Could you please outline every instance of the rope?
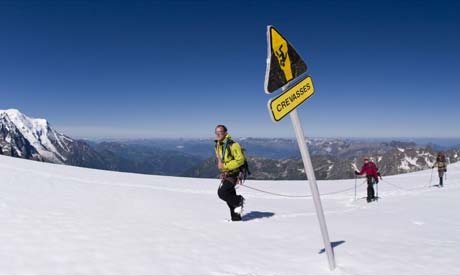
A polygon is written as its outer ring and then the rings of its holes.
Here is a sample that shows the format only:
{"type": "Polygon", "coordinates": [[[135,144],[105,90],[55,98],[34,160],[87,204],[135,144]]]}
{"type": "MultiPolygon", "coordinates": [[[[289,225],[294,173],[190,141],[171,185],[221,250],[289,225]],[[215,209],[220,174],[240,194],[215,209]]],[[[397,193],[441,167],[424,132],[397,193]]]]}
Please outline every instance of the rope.
{"type": "MultiPolygon", "coordinates": [[[[353,187],[347,189],[341,190],[334,192],[326,193],[321,195],[327,196],[328,195],[338,194],[341,193],[355,189],[354,185],[353,187]]],[[[365,180],[358,186],[356,187],[360,187],[363,186],[366,182],[366,180],[365,180]]]]}
{"type": "MultiPolygon", "coordinates": [[[[272,192],[259,189],[249,186],[245,184],[238,184],[240,185],[247,188],[258,191],[262,193],[271,194],[269,195],[274,195],[282,197],[295,198],[308,198],[313,196],[311,194],[307,195],[289,195],[277,193],[272,192]]],[[[354,185],[353,187],[342,190],[337,191],[328,193],[321,194],[319,195],[325,196],[342,193],[345,192],[352,190],[356,187],[354,185]]],[[[360,186],[364,185],[365,181],[363,183],[358,186],[360,186]]]]}
{"type": "Polygon", "coordinates": [[[252,187],[245,184],[238,184],[240,185],[247,188],[258,191],[264,193],[279,196],[283,197],[296,198],[305,198],[313,196],[311,195],[288,195],[275,193],[259,189],[255,188],[252,187]]]}
{"type": "Polygon", "coordinates": [[[420,190],[426,189],[426,188],[424,185],[423,187],[421,186],[416,188],[410,189],[403,188],[397,185],[391,183],[387,181],[382,179],[382,181],[389,185],[401,190],[407,191],[411,191],[420,190]]]}
{"type": "MultiPolygon", "coordinates": [[[[268,194],[282,197],[295,198],[308,198],[313,196],[311,194],[307,195],[289,195],[271,192],[252,187],[242,183],[238,185],[260,192],[268,194]]],[[[391,183],[383,179],[380,180],[383,181],[383,182],[400,190],[408,191],[423,190],[428,188],[425,186],[421,186],[416,188],[410,189],[403,188],[397,185],[391,183]]],[[[325,196],[342,193],[355,189],[355,186],[349,188],[333,192],[321,194],[319,195],[325,196]]],[[[363,186],[366,182],[366,180],[364,180],[358,187],[359,187],[363,186]]]]}

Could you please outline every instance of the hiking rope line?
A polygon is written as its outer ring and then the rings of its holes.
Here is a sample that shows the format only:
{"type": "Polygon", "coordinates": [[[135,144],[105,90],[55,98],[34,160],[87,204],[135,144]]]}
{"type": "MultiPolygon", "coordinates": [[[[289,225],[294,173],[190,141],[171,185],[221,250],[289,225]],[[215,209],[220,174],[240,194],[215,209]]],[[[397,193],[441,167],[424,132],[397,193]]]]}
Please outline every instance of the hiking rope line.
{"type": "MultiPolygon", "coordinates": [[[[278,196],[292,198],[308,198],[313,196],[311,195],[289,195],[276,193],[259,189],[249,186],[245,184],[238,184],[240,185],[247,188],[258,191],[264,193],[278,196]]],[[[325,196],[342,193],[345,192],[355,189],[355,186],[353,186],[353,187],[342,190],[337,191],[328,193],[321,194],[319,195],[325,196]]],[[[365,184],[365,182],[364,182],[360,184],[359,187],[365,184]]]]}
{"type": "MultiPolygon", "coordinates": [[[[278,196],[292,198],[308,198],[313,196],[311,195],[291,195],[281,194],[263,190],[246,185],[241,183],[237,186],[242,186],[259,192],[273,195],[278,196]]],[[[409,191],[423,190],[431,188],[431,179],[430,182],[430,186],[428,187],[424,186],[420,186],[412,189],[403,188],[399,186],[387,181],[382,178],[381,177],[381,181],[400,190],[407,191],[411,192],[409,191]]],[[[328,193],[321,194],[319,195],[326,196],[336,194],[338,194],[349,191],[355,189],[355,185],[354,186],[346,189],[328,193]]],[[[366,183],[367,179],[365,179],[360,185],[356,186],[356,188],[362,186],[366,183]]],[[[445,174],[444,177],[446,177],[447,178],[445,174]]],[[[377,188],[378,190],[378,185],[377,188]]]]}
{"type": "Polygon", "coordinates": [[[425,186],[420,186],[416,188],[410,189],[403,188],[397,185],[391,183],[383,179],[382,180],[382,181],[389,185],[401,190],[408,191],[410,191],[423,190],[428,188],[425,186]]]}

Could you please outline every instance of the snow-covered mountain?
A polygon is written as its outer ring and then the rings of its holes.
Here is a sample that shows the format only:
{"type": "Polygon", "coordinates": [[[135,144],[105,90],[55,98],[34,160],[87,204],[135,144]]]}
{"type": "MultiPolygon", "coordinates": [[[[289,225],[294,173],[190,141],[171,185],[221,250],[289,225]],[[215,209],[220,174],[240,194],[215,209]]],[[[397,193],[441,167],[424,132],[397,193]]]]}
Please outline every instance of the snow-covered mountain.
{"type": "Polygon", "coordinates": [[[151,147],[134,144],[130,145],[123,143],[89,143],[85,141],[74,139],[59,132],[53,128],[47,120],[31,118],[15,109],[0,110],[0,153],[5,155],[46,162],[101,169],[139,173],[169,175],[177,175],[182,174],[184,170],[194,166],[202,160],[194,156],[182,153],[178,151],[164,150],[157,147],[151,147]]]}
{"type": "Polygon", "coordinates": [[[100,168],[104,167],[103,161],[92,148],[83,141],[75,140],[55,130],[46,119],[41,119],[31,118],[25,115],[16,109],[10,109],[6,110],[0,110],[0,146],[3,153],[5,155],[55,163],[100,168]]]}
{"type": "MultiPolygon", "coordinates": [[[[349,144],[333,154],[312,154],[312,162],[315,169],[317,179],[325,180],[355,178],[354,170],[359,170],[363,164],[363,157],[369,157],[374,160],[383,175],[393,175],[418,171],[431,168],[435,161],[437,153],[431,147],[419,146],[413,143],[390,142],[392,143],[358,144],[349,144]]],[[[251,179],[270,180],[291,180],[302,179],[305,177],[303,161],[299,158],[281,159],[283,160],[254,157],[249,155],[248,162],[252,172],[251,179]]],[[[215,157],[211,157],[200,164],[196,167],[189,170],[185,176],[202,177],[216,177],[219,173],[216,167],[215,157]]],[[[445,152],[449,163],[454,163],[460,161],[460,149],[451,149],[445,152]]],[[[311,152],[317,152],[322,151],[314,141],[311,143],[314,148],[311,152]]],[[[326,146],[337,149],[342,142],[336,144],[326,146]]],[[[251,150],[246,150],[246,154],[251,154],[251,150]]]]}
{"type": "Polygon", "coordinates": [[[23,114],[18,109],[9,109],[7,110],[0,110],[0,144],[4,154],[38,160],[42,160],[57,163],[65,163],[67,160],[66,155],[70,154],[69,144],[74,142],[72,139],[58,132],[51,127],[47,120],[41,119],[30,118],[23,114]]]}
{"type": "Polygon", "coordinates": [[[218,180],[154,176],[114,172],[58,165],[0,156],[0,219],[2,226],[0,237],[0,275],[459,275],[460,243],[460,213],[457,208],[460,195],[460,163],[450,165],[444,188],[433,187],[437,182],[437,175],[428,170],[386,177],[380,182],[378,192],[381,200],[368,204],[362,198],[367,193],[363,178],[357,181],[357,200],[354,194],[355,180],[318,181],[330,238],[333,243],[337,267],[334,272],[329,271],[313,203],[307,181],[246,181],[246,186],[279,194],[306,197],[285,197],[267,194],[240,185],[237,191],[246,197],[246,207],[242,222],[228,222],[229,215],[228,208],[217,196],[218,180]]]}
{"type": "MultiPolygon", "coordinates": [[[[317,179],[335,179],[354,178],[354,168],[361,168],[364,157],[372,157],[384,175],[392,175],[417,171],[431,168],[438,152],[431,145],[420,145],[413,142],[366,140],[339,138],[312,138],[308,140],[309,148],[317,179]]],[[[304,178],[304,169],[297,143],[295,139],[263,138],[235,138],[244,148],[249,160],[249,164],[252,169],[252,179],[269,180],[292,180],[304,178]]],[[[211,141],[186,140],[188,141],[175,141],[176,145],[170,141],[150,141],[156,146],[161,145],[167,148],[177,148],[177,145],[182,145],[179,150],[185,153],[192,153],[192,150],[201,149],[203,157],[209,157],[201,163],[185,172],[182,176],[195,177],[216,177],[219,173],[217,169],[214,154],[211,150],[211,141]]],[[[450,163],[460,161],[460,147],[451,147],[444,150],[450,163]]]]}

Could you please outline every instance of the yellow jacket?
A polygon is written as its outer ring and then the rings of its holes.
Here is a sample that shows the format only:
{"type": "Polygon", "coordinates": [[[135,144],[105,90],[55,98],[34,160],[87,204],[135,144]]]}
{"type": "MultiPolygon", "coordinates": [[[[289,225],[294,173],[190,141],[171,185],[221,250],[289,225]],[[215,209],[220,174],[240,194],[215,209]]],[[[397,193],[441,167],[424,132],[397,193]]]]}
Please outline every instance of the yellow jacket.
{"type": "Polygon", "coordinates": [[[237,172],[239,167],[241,167],[245,162],[245,157],[242,150],[241,146],[236,142],[234,142],[228,133],[225,138],[222,142],[216,141],[215,149],[217,158],[223,161],[224,167],[223,172],[227,172],[231,173],[233,172],[237,172]]]}

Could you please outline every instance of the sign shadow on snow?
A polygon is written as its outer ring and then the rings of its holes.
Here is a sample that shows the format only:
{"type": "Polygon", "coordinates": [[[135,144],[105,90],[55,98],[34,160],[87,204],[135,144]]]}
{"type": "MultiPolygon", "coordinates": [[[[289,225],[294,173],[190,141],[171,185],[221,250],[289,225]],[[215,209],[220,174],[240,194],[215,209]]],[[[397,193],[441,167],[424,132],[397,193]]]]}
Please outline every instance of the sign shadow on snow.
{"type": "MultiPolygon", "coordinates": [[[[331,242],[332,249],[333,248],[334,248],[339,245],[345,243],[345,242],[346,241],[343,240],[339,241],[331,242]]],[[[321,249],[318,253],[319,254],[323,254],[325,252],[325,248],[321,249]]]]}
{"type": "Polygon", "coordinates": [[[256,219],[267,218],[274,216],[274,213],[272,212],[267,212],[251,211],[251,212],[244,215],[243,215],[242,219],[243,221],[247,221],[256,219]]]}

